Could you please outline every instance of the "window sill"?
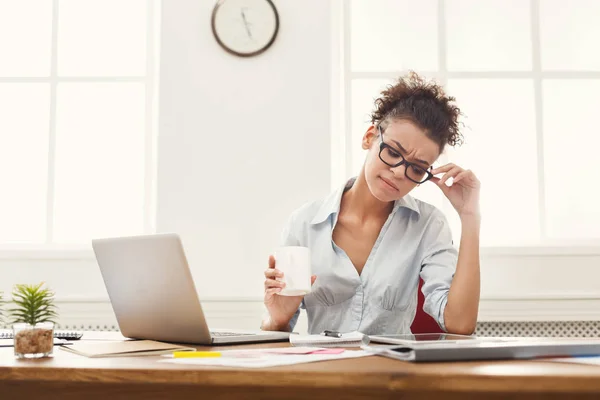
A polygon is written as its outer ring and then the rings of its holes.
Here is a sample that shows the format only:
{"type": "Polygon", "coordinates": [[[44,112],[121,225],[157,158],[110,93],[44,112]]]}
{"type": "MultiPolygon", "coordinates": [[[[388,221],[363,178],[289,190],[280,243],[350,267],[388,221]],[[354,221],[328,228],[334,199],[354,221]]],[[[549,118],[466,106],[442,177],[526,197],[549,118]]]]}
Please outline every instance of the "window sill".
{"type": "Polygon", "coordinates": [[[11,246],[5,245],[0,247],[0,260],[94,260],[95,256],[90,246],[83,245],[75,246],[35,246],[17,245],[11,246]]]}

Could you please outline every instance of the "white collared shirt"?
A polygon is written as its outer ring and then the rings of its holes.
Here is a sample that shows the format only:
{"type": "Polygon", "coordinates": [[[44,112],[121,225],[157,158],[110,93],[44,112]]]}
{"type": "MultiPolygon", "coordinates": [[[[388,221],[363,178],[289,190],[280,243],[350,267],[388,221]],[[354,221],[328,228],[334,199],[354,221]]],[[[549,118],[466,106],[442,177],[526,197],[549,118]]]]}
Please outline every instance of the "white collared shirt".
{"type": "MultiPolygon", "coordinates": [[[[304,297],[301,307],[307,310],[309,334],[318,334],[325,330],[336,330],[342,332],[359,331],[366,334],[400,334],[409,333],[416,311],[419,276],[423,279],[424,310],[436,320],[442,329],[446,331],[443,315],[450,286],[456,267],[458,253],[452,242],[452,236],[446,218],[436,207],[407,195],[395,203],[393,209],[383,226],[360,275],[345,252],[333,242],[332,235],[339,213],[342,194],[354,184],[354,178],[324,199],[306,204],[291,214],[282,236],[282,245],[307,246],[311,251],[311,261],[312,273],[318,276],[311,292],[304,297]]],[[[300,308],[290,322],[290,328],[294,328],[300,312],[300,308]]]]}

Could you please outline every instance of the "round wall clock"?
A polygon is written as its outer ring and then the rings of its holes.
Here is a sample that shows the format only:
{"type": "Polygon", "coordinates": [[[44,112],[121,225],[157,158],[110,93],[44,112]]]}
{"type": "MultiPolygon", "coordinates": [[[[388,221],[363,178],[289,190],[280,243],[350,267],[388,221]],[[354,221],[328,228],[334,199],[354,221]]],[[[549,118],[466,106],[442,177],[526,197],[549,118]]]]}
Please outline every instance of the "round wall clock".
{"type": "Polygon", "coordinates": [[[279,28],[279,18],[277,10],[271,0],[219,0],[213,9],[211,25],[213,33],[218,43],[227,51],[235,55],[243,57],[250,57],[260,54],[269,48],[276,39],[279,28]]]}

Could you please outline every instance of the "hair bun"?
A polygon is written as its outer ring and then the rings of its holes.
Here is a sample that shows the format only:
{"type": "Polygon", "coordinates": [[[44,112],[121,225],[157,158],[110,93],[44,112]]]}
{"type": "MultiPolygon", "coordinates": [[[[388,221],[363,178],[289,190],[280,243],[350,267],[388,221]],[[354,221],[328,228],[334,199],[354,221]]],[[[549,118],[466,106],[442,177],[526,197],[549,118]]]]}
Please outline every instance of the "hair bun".
{"type": "Polygon", "coordinates": [[[459,118],[462,114],[460,110],[455,104],[455,97],[447,96],[442,86],[433,81],[429,82],[412,70],[405,76],[399,78],[395,84],[389,85],[381,92],[381,96],[375,100],[375,107],[371,115],[371,123],[380,124],[387,120],[402,119],[408,119],[426,131],[428,136],[440,146],[440,152],[444,149],[445,145],[455,146],[463,143],[463,138],[459,126],[459,118]]]}

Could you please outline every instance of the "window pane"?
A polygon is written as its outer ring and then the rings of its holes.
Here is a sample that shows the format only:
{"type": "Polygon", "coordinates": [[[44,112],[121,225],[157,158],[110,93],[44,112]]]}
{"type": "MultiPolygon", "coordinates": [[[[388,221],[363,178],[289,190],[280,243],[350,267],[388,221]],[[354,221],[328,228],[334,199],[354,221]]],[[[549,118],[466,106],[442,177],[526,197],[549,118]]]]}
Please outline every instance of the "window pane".
{"type": "Polygon", "coordinates": [[[600,2],[596,0],[573,0],[568,2],[555,0],[541,0],[540,5],[541,55],[543,69],[558,70],[600,70],[600,55],[599,49],[600,27],[597,20],[600,15],[600,2]]]}
{"type": "Polygon", "coordinates": [[[55,241],[62,243],[76,242],[89,243],[90,238],[117,235],[138,234],[143,232],[144,212],[144,111],[145,92],[143,84],[129,83],[63,83],[58,86],[56,156],[55,206],[54,235],[55,241]]]}
{"type": "Polygon", "coordinates": [[[409,69],[434,71],[438,69],[438,43],[437,0],[422,0],[418,1],[408,0],[352,0],[351,5],[351,70],[356,71],[396,71],[409,69]]]}
{"type": "Polygon", "coordinates": [[[457,103],[466,116],[464,120],[466,127],[463,131],[465,138],[465,144],[456,150],[448,149],[449,160],[474,171],[482,183],[481,196],[482,226],[482,244],[491,246],[500,245],[521,244],[539,240],[539,216],[537,176],[537,148],[533,91],[533,82],[528,80],[496,80],[474,79],[472,80],[450,80],[448,85],[450,94],[456,97],[457,103]]]}
{"type": "Polygon", "coordinates": [[[2,115],[0,119],[0,181],[2,185],[2,193],[0,197],[0,242],[20,242],[43,243],[46,237],[47,174],[48,156],[49,104],[49,85],[40,83],[0,83],[0,108],[2,115]]]}
{"type": "Polygon", "coordinates": [[[587,238],[600,238],[600,192],[594,188],[598,154],[600,147],[600,131],[597,124],[600,101],[598,94],[600,87],[600,80],[580,81],[551,80],[543,83],[544,119],[544,155],[547,231],[549,237],[570,239],[587,238]]]}
{"type": "Polygon", "coordinates": [[[448,69],[452,71],[523,70],[528,70],[532,69],[531,56],[531,33],[529,1],[520,0],[447,0],[446,6],[447,24],[447,51],[448,69]]]}
{"type": "Polygon", "coordinates": [[[0,76],[15,76],[19,77],[40,76],[50,76],[50,69],[52,14],[52,0],[0,0],[0,60],[0,76]]]}
{"type": "Polygon", "coordinates": [[[146,0],[60,0],[59,11],[58,54],[58,75],[69,76],[140,76],[145,75],[146,55],[146,0]]]}

